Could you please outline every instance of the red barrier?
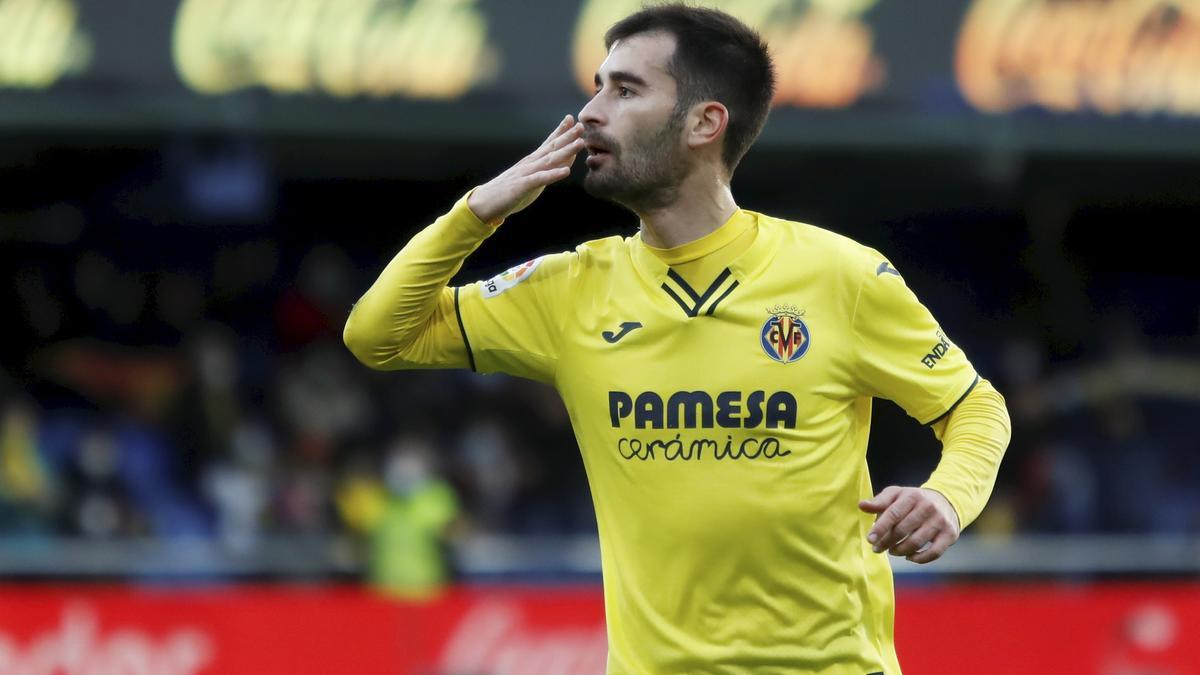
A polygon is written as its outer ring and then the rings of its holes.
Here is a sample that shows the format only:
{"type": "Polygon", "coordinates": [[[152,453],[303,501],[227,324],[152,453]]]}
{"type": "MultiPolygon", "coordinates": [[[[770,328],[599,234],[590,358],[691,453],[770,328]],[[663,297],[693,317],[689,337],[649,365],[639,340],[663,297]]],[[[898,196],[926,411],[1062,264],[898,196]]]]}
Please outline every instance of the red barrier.
{"type": "Polygon", "coordinates": [[[1194,675],[1200,672],[1200,584],[1143,584],[1115,585],[1008,585],[902,589],[897,610],[897,643],[901,664],[908,673],[960,673],[1008,675],[1052,673],[1059,675],[1194,675]]]}
{"type": "MultiPolygon", "coordinates": [[[[400,603],[358,589],[249,587],[195,590],[158,590],[84,587],[0,587],[0,675],[190,675],[194,673],[373,673],[533,675],[602,674],[606,658],[601,597],[598,588],[459,589],[427,604],[400,603]]],[[[975,675],[1037,673],[1115,675],[1182,675],[1200,672],[1200,584],[1150,585],[1110,586],[985,586],[900,589],[897,636],[902,665],[908,674],[971,673],[975,675]]]]}

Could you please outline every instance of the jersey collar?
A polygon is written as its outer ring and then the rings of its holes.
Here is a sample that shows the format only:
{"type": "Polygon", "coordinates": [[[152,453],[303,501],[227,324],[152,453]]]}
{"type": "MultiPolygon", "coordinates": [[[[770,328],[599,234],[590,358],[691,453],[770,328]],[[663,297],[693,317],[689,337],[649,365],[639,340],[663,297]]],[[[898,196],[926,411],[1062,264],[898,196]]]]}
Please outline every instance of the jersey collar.
{"type": "MultiPolygon", "coordinates": [[[[776,225],[771,219],[753,211],[739,210],[726,225],[732,225],[744,219],[745,225],[734,230],[732,236],[723,232],[724,226],[697,241],[671,250],[677,252],[684,248],[693,255],[683,255],[688,260],[677,260],[681,262],[695,259],[718,248],[734,238],[748,227],[757,225],[757,233],[751,246],[727,266],[735,279],[743,283],[760,274],[773,257],[779,235],[776,225]],[[705,251],[697,255],[693,254],[697,250],[705,251]],[[719,238],[709,239],[718,234],[719,238]]],[[[640,274],[655,287],[660,286],[667,277],[670,267],[643,241],[640,232],[628,239],[634,265],[640,274]]]]}
{"type": "Polygon", "coordinates": [[[687,263],[707,256],[731,243],[747,230],[755,226],[755,219],[747,212],[739,209],[735,211],[725,223],[710,233],[692,242],[671,248],[659,248],[651,246],[643,241],[643,245],[659,259],[671,266],[687,263]]]}

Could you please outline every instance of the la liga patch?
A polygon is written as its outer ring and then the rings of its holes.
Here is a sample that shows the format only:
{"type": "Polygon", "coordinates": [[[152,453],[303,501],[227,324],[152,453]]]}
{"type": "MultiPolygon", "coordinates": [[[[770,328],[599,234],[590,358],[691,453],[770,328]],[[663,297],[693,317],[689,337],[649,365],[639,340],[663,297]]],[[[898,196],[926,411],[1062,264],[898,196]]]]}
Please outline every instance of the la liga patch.
{"type": "Polygon", "coordinates": [[[536,268],[540,265],[542,258],[540,257],[515,266],[496,276],[481,282],[484,298],[490,298],[499,295],[530,277],[536,268]]]}

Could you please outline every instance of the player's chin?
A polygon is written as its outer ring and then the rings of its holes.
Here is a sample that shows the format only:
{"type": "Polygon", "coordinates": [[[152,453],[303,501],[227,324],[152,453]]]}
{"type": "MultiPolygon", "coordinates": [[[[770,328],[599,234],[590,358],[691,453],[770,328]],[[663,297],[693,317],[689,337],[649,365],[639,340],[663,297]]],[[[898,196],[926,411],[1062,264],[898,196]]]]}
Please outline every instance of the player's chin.
{"type": "Polygon", "coordinates": [[[620,192],[619,187],[612,179],[611,172],[607,172],[593,168],[589,165],[587,173],[584,177],[583,184],[585,191],[594,197],[602,199],[613,199],[620,192]]]}

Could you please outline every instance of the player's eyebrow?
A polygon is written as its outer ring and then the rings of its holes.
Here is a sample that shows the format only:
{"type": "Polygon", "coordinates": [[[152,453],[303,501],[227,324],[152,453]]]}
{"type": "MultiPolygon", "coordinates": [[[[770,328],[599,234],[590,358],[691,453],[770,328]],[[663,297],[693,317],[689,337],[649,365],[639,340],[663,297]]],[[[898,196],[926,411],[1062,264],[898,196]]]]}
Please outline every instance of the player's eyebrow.
{"type": "MultiPolygon", "coordinates": [[[[625,71],[613,71],[607,76],[611,82],[632,84],[643,87],[648,87],[648,83],[641,77],[632,73],[625,71]]],[[[595,85],[598,89],[602,84],[600,74],[597,72],[595,75],[595,85]]]]}

